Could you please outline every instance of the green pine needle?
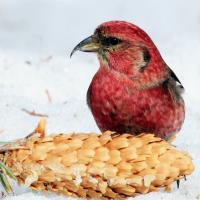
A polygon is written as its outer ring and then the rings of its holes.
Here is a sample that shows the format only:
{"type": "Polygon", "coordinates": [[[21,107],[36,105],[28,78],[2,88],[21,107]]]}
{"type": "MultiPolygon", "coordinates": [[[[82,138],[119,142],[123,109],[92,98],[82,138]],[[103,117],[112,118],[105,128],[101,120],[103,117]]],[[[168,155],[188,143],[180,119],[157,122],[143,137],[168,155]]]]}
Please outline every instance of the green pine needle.
{"type": "Polygon", "coordinates": [[[3,187],[6,192],[7,193],[11,193],[13,191],[12,186],[9,180],[8,176],[13,179],[16,180],[16,178],[12,171],[1,161],[0,162],[0,183],[3,187]]]}
{"type": "Polygon", "coordinates": [[[9,167],[8,167],[2,162],[0,162],[0,169],[6,170],[5,171],[5,173],[12,179],[16,180],[16,178],[12,171],[11,171],[9,167]]]}
{"type": "Polygon", "coordinates": [[[13,144],[15,142],[6,142],[0,141],[0,145],[13,144]]]}
{"type": "Polygon", "coordinates": [[[0,174],[0,181],[3,187],[6,192],[7,193],[8,193],[12,192],[12,188],[9,182],[8,181],[8,180],[5,174],[1,173],[0,174]]]}

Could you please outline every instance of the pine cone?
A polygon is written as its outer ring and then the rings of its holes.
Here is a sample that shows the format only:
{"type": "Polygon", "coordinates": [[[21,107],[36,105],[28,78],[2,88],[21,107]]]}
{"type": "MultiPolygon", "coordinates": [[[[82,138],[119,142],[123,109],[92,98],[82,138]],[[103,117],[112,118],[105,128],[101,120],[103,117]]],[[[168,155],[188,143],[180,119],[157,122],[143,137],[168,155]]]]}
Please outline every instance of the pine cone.
{"type": "Polygon", "coordinates": [[[15,145],[7,145],[0,149],[1,159],[13,172],[17,178],[18,183],[23,184],[35,190],[50,191],[67,195],[82,197],[90,197],[104,199],[120,199],[129,196],[134,196],[138,193],[147,193],[156,190],[161,187],[169,188],[171,183],[182,178],[187,175],[191,174],[194,169],[190,156],[186,153],[178,151],[169,143],[151,134],[142,134],[135,136],[128,134],[122,134],[118,135],[108,131],[101,134],[103,135],[93,134],[61,134],[45,136],[44,131],[44,122],[40,122],[39,126],[33,134],[24,139],[16,141],[15,145]]]}

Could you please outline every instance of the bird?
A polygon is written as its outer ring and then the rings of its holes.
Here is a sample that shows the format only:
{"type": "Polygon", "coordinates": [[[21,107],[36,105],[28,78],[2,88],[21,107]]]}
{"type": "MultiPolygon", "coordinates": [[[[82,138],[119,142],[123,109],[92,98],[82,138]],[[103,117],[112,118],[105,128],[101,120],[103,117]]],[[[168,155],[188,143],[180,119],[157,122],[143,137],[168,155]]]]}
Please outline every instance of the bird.
{"type": "Polygon", "coordinates": [[[87,92],[87,103],[90,109],[98,127],[102,131],[110,130],[118,134],[129,133],[136,135],[143,133],[152,133],[156,136],[168,141],[179,132],[183,124],[185,116],[185,106],[183,96],[184,88],[180,81],[174,72],[164,61],[158,49],[146,32],[139,27],[131,23],[124,21],[119,21],[115,20],[102,23],[95,30],[93,34],[85,39],[75,46],[70,55],[70,58],[76,51],[89,52],[93,52],[97,54],[100,66],[93,78],[87,92]]]}

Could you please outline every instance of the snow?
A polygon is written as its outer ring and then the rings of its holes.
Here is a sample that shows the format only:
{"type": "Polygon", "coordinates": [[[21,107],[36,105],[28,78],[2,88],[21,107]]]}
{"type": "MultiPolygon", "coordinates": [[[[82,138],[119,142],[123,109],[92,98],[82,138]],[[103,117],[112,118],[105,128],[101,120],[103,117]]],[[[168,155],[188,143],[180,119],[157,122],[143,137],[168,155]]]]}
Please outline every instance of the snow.
{"type": "MultiPolygon", "coordinates": [[[[179,148],[190,153],[196,168],[194,173],[187,177],[187,181],[181,181],[179,190],[174,183],[171,194],[163,191],[137,196],[134,200],[151,199],[165,200],[182,199],[200,199],[200,165],[200,139],[199,135],[200,125],[200,109],[199,105],[200,99],[199,91],[200,79],[200,63],[199,59],[200,45],[200,4],[198,0],[185,1],[177,0],[161,1],[157,0],[147,1],[118,0],[102,1],[88,0],[83,1],[73,0],[36,0],[1,0],[0,5],[0,108],[1,113],[0,124],[0,140],[6,141],[25,136],[31,132],[38,122],[39,117],[33,117],[26,113],[22,109],[48,115],[47,132],[71,132],[75,131],[88,132],[99,131],[86,104],[85,96],[90,82],[98,67],[98,62],[94,54],[77,53],[69,60],[70,51],[77,43],[91,34],[97,25],[105,21],[116,19],[125,20],[135,23],[147,31],[158,47],[164,59],[175,72],[182,82],[186,90],[184,97],[186,104],[186,120],[174,144],[179,148]],[[52,99],[50,104],[46,93],[47,89],[52,99]]],[[[23,200],[28,198],[29,200],[72,199],[54,195],[45,196],[40,193],[15,185],[15,196],[8,196],[5,200],[23,200]]]]}

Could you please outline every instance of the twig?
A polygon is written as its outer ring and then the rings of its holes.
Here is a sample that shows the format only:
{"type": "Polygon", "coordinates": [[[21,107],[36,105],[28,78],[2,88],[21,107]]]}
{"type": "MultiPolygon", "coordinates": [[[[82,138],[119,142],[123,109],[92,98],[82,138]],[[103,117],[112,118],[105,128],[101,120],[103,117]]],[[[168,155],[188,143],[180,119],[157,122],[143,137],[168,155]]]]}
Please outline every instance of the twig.
{"type": "Polygon", "coordinates": [[[44,114],[37,113],[33,110],[34,111],[30,111],[26,109],[22,108],[21,110],[32,116],[41,117],[48,117],[48,115],[44,114]]]}
{"type": "Polygon", "coordinates": [[[27,60],[25,62],[27,65],[31,65],[32,64],[31,61],[27,60]]]}
{"type": "Polygon", "coordinates": [[[63,102],[63,104],[67,104],[69,102],[67,100],[63,102]]]}
{"type": "Polygon", "coordinates": [[[41,60],[41,62],[45,63],[50,61],[51,59],[52,61],[53,56],[51,55],[41,60]]]}
{"type": "Polygon", "coordinates": [[[49,103],[52,103],[52,99],[48,90],[49,89],[45,89],[45,93],[47,96],[49,103]]]}

